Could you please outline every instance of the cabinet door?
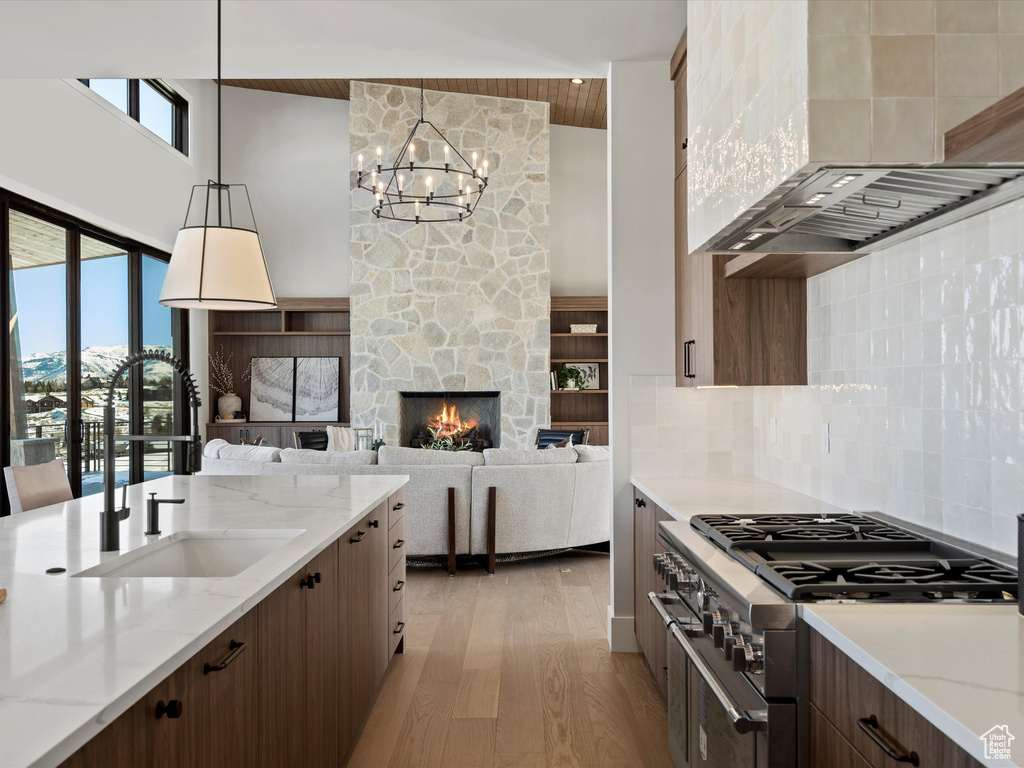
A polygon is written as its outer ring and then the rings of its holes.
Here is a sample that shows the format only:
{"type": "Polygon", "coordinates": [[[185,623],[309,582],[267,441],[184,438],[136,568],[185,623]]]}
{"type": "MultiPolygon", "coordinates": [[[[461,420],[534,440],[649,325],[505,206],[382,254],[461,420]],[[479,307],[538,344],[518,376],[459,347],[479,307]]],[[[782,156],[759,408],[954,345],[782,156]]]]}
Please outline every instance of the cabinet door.
{"type": "Polygon", "coordinates": [[[873,768],[822,714],[814,705],[810,705],[809,768],[873,768]]]}
{"type": "Polygon", "coordinates": [[[686,359],[690,347],[685,343],[693,338],[692,319],[690,315],[690,307],[687,289],[686,257],[687,253],[686,168],[675,179],[674,205],[675,239],[675,289],[676,387],[689,386],[691,381],[686,377],[690,366],[686,359]]]}
{"type": "Polygon", "coordinates": [[[305,685],[306,759],[309,766],[334,766],[340,762],[340,737],[337,726],[341,716],[341,670],[344,662],[337,650],[338,639],[344,629],[341,620],[343,584],[339,568],[338,545],[332,545],[306,565],[306,585],[303,589],[305,620],[305,644],[306,648],[305,685]]]}
{"type": "Polygon", "coordinates": [[[194,683],[193,700],[195,705],[190,722],[195,733],[196,765],[247,768],[256,765],[257,737],[257,611],[250,611],[201,651],[191,663],[195,668],[192,676],[194,683]]]}
{"type": "Polygon", "coordinates": [[[193,663],[188,662],[170,675],[137,703],[133,709],[137,747],[140,764],[152,768],[189,768],[196,765],[195,736],[194,721],[204,716],[194,697],[193,663]]]}
{"type": "Polygon", "coordinates": [[[687,164],[687,103],[686,64],[685,59],[674,82],[675,149],[675,172],[677,176],[687,164]]]}
{"type": "Polygon", "coordinates": [[[144,764],[137,748],[142,740],[136,738],[136,725],[141,719],[141,704],[136,704],[108,725],[96,736],[61,764],[59,768],[92,768],[96,766],[132,766],[144,764]]]}
{"type": "Polygon", "coordinates": [[[292,576],[257,606],[257,651],[259,674],[259,693],[258,742],[259,764],[265,768],[277,768],[283,765],[306,765],[306,715],[305,666],[306,645],[305,638],[305,589],[300,586],[300,580],[305,578],[305,570],[292,576]]]}
{"type": "Polygon", "coordinates": [[[716,355],[714,325],[714,309],[717,298],[714,294],[713,277],[713,255],[704,252],[696,251],[685,256],[684,271],[685,276],[687,309],[689,328],[688,338],[694,341],[690,351],[691,372],[695,375],[687,381],[693,386],[706,386],[718,383],[730,383],[718,381],[716,374],[716,355]]]}
{"type": "Polygon", "coordinates": [[[388,532],[388,508],[385,502],[363,519],[341,540],[339,557],[342,582],[341,615],[345,631],[339,634],[338,653],[342,661],[341,671],[342,693],[339,727],[342,755],[348,751],[365,716],[386,665],[387,651],[386,624],[387,620],[388,532]]]}

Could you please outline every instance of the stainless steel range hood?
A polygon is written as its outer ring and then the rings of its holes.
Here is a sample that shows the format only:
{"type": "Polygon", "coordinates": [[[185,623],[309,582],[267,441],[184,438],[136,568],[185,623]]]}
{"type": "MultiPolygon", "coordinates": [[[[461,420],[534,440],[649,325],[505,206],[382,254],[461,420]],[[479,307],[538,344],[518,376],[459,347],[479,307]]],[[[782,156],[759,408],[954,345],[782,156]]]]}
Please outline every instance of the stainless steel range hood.
{"type": "Polygon", "coordinates": [[[1024,196],[1024,166],[1013,165],[987,166],[930,166],[854,167],[825,166],[799,174],[735,220],[710,241],[711,253],[869,253],[1024,196]]]}

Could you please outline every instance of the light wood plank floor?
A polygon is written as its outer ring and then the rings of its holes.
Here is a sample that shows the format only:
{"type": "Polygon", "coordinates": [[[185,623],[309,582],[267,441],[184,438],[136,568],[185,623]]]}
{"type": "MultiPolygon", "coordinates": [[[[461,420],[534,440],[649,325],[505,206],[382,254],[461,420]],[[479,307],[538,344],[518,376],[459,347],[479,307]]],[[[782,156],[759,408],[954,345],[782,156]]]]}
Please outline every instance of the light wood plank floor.
{"type": "Polygon", "coordinates": [[[452,579],[441,569],[408,569],[405,653],[395,657],[348,765],[353,768],[672,768],[667,749],[665,704],[640,654],[612,654],[607,647],[606,615],[609,598],[609,558],[605,555],[575,554],[500,565],[493,577],[477,566],[462,570],[452,579]]]}

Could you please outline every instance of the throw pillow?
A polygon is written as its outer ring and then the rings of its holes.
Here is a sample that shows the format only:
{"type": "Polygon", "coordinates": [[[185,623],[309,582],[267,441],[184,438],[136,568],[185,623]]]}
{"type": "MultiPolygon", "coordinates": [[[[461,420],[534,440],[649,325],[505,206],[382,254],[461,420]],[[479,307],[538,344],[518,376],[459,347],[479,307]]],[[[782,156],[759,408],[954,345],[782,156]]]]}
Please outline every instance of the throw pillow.
{"type": "Polygon", "coordinates": [[[356,450],[356,435],[355,430],[351,428],[332,426],[328,426],[326,430],[328,434],[328,439],[327,452],[347,452],[356,450]]]}
{"type": "Polygon", "coordinates": [[[572,447],[572,440],[573,436],[571,435],[561,441],[548,445],[546,449],[561,448],[572,447]]]}

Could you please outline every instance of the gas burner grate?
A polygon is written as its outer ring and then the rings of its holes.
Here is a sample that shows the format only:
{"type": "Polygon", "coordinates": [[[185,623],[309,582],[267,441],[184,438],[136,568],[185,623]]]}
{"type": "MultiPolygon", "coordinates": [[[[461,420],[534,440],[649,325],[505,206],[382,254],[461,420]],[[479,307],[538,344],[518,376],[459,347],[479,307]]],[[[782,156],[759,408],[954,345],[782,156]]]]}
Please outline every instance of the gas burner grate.
{"type": "Polygon", "coordinates": [[[745,517],[734,515],[718,515],[696,516],[690,521],[692,525],[710,539],[728,549],[738,543],[767,542],[904,542],[925,541],[922,537],[907,531],[875,521],[860,515],[846,514],[823,516],[793,514],[789,515],[764,515],[745,517]]]}
{"type": "Polygon", "coordinates": [[[975,598],[1005,599],[1017,593],[1017,573],[1010,569],[989,561],[973,558],[960,559],[938,559],[919,562],[856,562],[824,563],[801,561],[777,561],[760,565],[755,570],[789,597],[816,600],[846,597],[858,598],[895,596],[931,598],[936,596],[965,595],[975,598]]]}

